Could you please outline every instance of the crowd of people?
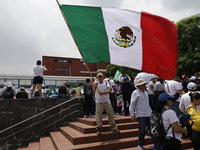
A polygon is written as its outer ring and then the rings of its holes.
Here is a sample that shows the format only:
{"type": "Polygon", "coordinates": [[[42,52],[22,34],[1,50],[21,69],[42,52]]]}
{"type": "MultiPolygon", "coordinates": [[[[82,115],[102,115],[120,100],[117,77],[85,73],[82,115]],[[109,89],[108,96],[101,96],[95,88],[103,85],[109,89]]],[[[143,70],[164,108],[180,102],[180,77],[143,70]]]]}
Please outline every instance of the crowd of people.
{"type": "Polygon", "coordinates": [[[104,79],[103,73],[98,72],[96,81],[92,78],[93,80],[87,79],[82,94],[85,100],[85,117],[96,117],[97,125],[97,134],[100,135],[102,128],[102,119],[105,115],[108,117],[111,127],[114,132],[119,133],[117,126],[114,121],[114,117],[118,115],[131,116],[131,120],[139,122],[138,149],[144,149],[143,144],[146,130],[150,125],[150,117],[153,112],[157,112],[162,114],[163,127],[167,132],[166,138],[158,140],[152,134],[151,136],[153,140],[155,149],[158,150],[164,148],[165,150],[180,149],[182,135],[187,136],[189,131],[185,128],[185,123],[180,122],[179,120],[185,113],[189,114],[188,122],[191,126],[191,132],[190,137],[195,150],[200,149],[200,144],[198,141],[200,137],[200,96],[200,74],[198,73],[191,77],[183,75],[181,80],[177,75],[171,80],[164,80],[153,74],[145,73],[143,72],[139,74],[131,79],[127,74],[120,75],[119,80],[115,81],[110,78],[107,72],[104,79]]]}
{"type": "Polygon", "coordinates": [[[5,83],[4,86],[4,87],[1,92],[0,98],[3,99],[18,99],[37,98],[51,98],[55,99],[60,98],[67,98],[74,97],[76,93],[74,89],[71,89],[70,84],[64,83],[59,87],[58,88],[52,87],[48,90],[45,91],[46,86],[43,83],[43,72],[46,71],[47,71],[47,69],[44,64],[42,64],[40,60],[38,60],[33,68],[34,76],[33,80],[33,84],[31,88],[27,90],[23,87],[20,87],[18,92],[16,92],[16,90],[12,82],[5,83]]]}
{"type": "MultiPolygon", "coordinates": [[[[166,136],[162,139],[158,139],[154,137],[153,133],[150,132],[154,145],[155,150],[159,150],[163,149],[168,150],[177,150],[181,149],[181,145],[182,135],[185,136],[189,135],[195,150],[200,150],[200,106],[200,74],[196,73],[191,78],[187,75],[183,75],[181,80],[177,75],[171,80],[164,80],[153,74],[146,73],[144,72],[138,73],[136,77],[131,78],[126,74],[121,74],[115,82],[112,78],[111,80],[109,73],[105,73],[105,78],[103,72],[98,72],[96,78],[87,79],[80,94],[84,97],[85,107],[84,113],[85,113],[84,117],[96,118],[97,128],[97,135],[101,135],[102,129],[102,118],[107,117],[111,126],[111,130],[115,133],[120,133],[114,119],[118,115],[130,116],[132,121],[139,121],[138,148],[140,149],[144,149],[144,138],[146,134],[146,130],[150,129],[152,112],[157,113],[161,115],[163,128],[166,132],[166,136]]],[[[34,73],[33,84],[32,88],[28,93],[22,86],[17,94],[11,82],[8,82],[2,91],[2,98],[5,99],[18,98],[16,99],[25,98],[32,98],[36,96],[40,98],[68,98],[74,96],[75,92],[70,90],[70,85],[66,83],[60,86],[58,90],[52,87],[44,96],[43,73],[47,68],[43,65],[41,65],[41,61],[37,61],[36,65],[33,69],[34,73]]]]}

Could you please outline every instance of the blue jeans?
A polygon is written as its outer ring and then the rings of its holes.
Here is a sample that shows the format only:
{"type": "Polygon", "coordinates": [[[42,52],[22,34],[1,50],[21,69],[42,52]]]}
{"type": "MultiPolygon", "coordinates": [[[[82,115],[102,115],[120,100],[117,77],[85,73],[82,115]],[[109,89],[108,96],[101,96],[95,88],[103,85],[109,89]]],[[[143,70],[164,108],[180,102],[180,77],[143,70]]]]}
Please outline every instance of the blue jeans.
{"type": "Polygon", "coordinates": [[[173,109],[176,113],[176,114],[178,118],[181,114],[181,110],[180,112],[179,106],[180,102],[176,101],[175,100],[172,104],[171,109],[173,109]]]}
{"type": "Polygon", "coordinates": [[[150,106],[152,111],[156,110],[155,109],[155,98],[153,94],[148,95],[149,97],[149,106],[150,106]]]}
{"type": "MultiPolygon", "coordinates": [[[[143,146],[143,143],[145,135],[145,129],[147,125],[149,129],[150,127],[150,117],[138,117],[137,120],[138,118],[139,126],[139,134],[138,145],[143,146]]],[[[156,139],[151,135],[152,139],[154,144],[155,150],[161,150],[162,148],[161,149],[160,141],[156,139]]]]}

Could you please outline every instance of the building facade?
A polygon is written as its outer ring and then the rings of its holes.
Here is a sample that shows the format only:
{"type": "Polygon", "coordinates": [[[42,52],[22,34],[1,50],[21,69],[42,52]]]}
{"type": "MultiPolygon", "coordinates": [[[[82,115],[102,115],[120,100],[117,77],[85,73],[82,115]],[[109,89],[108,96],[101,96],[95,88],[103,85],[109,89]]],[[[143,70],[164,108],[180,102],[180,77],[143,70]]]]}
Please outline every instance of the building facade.
{"type": "MultiPolygon", "coordinates": [[[[82,59],[72,58],[59,57],[43,56],[42,59],[43,64],[45,65],[48,70],[44,72],[44,78],[43,83],[48,89],[52,87],[52,86],[57,87],[61,86],[63,83],[67,83],[71,85],[71,87],[78,86],[82,86],[86,83],[86,78],[91,78],[91,77],[82,59]]],[[[8,82],[12,82],[16,89],[20,87],[22,87],[27,88],[25,89],[31,88],[33,81],[33,75],[0,75],[0,89],[1,89],[5,86],[4,84],[8,82]]],[[[106,66],[107,68],[108,63],[104,62],[99,62],[101,63],[87,64],[90,71],[93,77],[96,77],[96,73],[101,70],[105,76],[106,70],[106,66]]]]}
{"type": "MultiPolygon", "coordinates": [[[[42,61],[45,66],[45,67],[49,70],[44,72],[44,75],[53,76],[71,76],[86,77],[90,76],[85,64],[84,63],[83,59],[74,58],[58,57],[47,56],[43,56],[42,59],[42,61]]],[[[98,62],[100,63],[96,63],[90,64],[92,63],[87,63],[87,65],[93,77],[96,77],[96,73],[100,71],[104,72],[105,74],[107,66],[110,63],[102,62],[98,62]]]]}

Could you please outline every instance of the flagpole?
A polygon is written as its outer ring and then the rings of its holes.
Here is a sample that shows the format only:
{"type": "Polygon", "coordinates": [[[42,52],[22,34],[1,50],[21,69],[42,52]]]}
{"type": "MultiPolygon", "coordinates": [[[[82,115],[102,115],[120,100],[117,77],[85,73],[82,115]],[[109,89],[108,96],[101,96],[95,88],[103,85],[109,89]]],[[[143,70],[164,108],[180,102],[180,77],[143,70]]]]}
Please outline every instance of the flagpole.
{"type": "Polygon", "coordinates": [[[72,33],[70,29],[64,14],[59,4],[58,0],[56,0],[57,3],[61,12],[64,19],[69,29],[70,33],[71,34],[76,45],[79,51],[79,53],[80,53],[83,60],[89,73],[92,78],[93,78],[93,77],[87,65],[87,64],[84,59],[81,52],[80,51],[79,47],[78,46],[72,33]]]}

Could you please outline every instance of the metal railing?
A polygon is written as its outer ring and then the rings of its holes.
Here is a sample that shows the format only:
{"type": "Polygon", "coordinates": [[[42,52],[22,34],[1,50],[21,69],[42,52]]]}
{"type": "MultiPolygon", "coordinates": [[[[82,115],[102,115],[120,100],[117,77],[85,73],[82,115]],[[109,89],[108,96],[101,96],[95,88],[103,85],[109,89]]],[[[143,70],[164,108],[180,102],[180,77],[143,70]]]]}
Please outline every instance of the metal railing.
{"type": "MultiPolygon", "coordinates": [[[[73,98],[71,99],[66,101],[51,108],[33,116],[18,123],[0,131],[0,134],[4,132],[14,128],[33,119],[50,111],[56,108],[61,107],[61,106],[66,104],[72,101],[77,98],[73,98]]],[[[67,108],[60,110],[59,112],[54,114],[47,118],[41,120],[26,127],[7,136],[0,139],[0,142],[10,137],[27,129],[30,127],[31,127],[37,124],[45,121],[52,118],[53,117],[59,114],[60,114],[65,111],[70,109],[75,106],[80,105],[80,103],[78,103],[73,105],[72,105],[67,108]]],[[[46,126],[40,129],[44,130],[44,129],[49,127],[58,122],[73,114],[77,112],[80,112],[80,110],[76,110],[63,117],[46,126]]]]}

